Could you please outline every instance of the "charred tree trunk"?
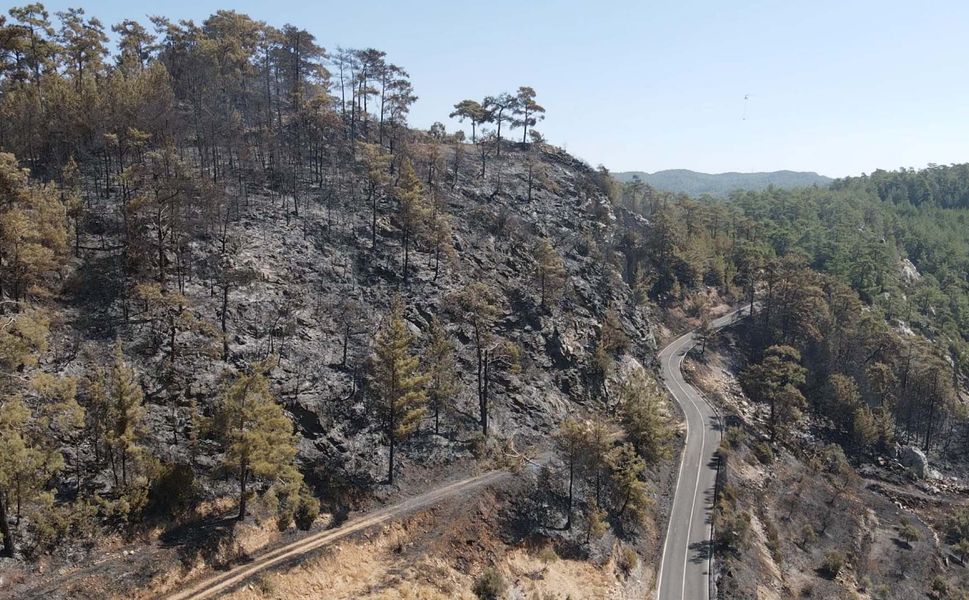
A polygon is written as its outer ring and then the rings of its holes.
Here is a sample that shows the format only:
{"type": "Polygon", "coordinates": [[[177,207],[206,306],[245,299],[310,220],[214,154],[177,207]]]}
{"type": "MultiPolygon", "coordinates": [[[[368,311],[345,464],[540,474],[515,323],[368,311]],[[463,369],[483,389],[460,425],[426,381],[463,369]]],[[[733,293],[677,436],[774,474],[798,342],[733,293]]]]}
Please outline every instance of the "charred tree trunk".
{"type": "Polygon", "coordinates": [[[391,431],[389,436],[389,452],[388,475],[388,484],[393,486],[394,480],[395,452],[396,448],[396,441],[392,431],[391,431]]]}
{"type": "Polygon", "coordinates": [[[240,493],[239,512],[237,516],[237,520],[244,520],[246,515],[247,507],[247,497],[248,469],[245,461],[244,460],[240,462],[240,493]]]}
{"type": "Polygon", "coordinates": [[[229,351],[229,345],[227,333],[227,311],[229,286],[224,283],[222,293],[222,305],[221,309],[220,322],[223,341],[223,351],[222,360],[227,362],[229,351]]]}
{"type": "Polygon", "coordinates": [[[8,520],[7,509],[7,504],[6,493],[0,489],[0,534],[2,534],[3,546],[3,550],[0,555],[10,558],[14,558],[15,548],[15,544],[8,520]]]}
{"type": "Polygon", "coordinates": [[[570,530],[572,526],[573,511],[574,493],[575,458],[574,453],[571,453],[569,460],[569,474],[568,495],[567,518],[565,529],[570,530]]]}

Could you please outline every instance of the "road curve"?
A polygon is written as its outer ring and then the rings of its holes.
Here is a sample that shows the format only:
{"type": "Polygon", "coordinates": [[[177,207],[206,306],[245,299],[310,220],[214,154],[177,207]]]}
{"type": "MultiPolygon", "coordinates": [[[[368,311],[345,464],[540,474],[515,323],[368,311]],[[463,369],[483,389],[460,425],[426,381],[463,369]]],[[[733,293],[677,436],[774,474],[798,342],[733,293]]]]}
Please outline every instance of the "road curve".
{"type": "MultiPolygon", "coordinates": [[[[681,369],[685,354],[698,342],[693,332],[689,332],[673,341],[658,354],[663,381],[683,411],[686,423],[686,441],[684,447],[657,579],[656,600],[708,600],[710,596],[709,576],[712,563],[712,513],[716,474],[716,454],[721,438],[721,426],[717,414],[699,392],[684,380],[681,369]]],[[[721,328],[737,321],[742,313],[748,311],[745,306],[712,322],[712,327],[721,328]]]]}
{"type": "Polygon", "coordinates": [[[186,586],[164,597],[168,600],[181,600],[211,598],[224,594],[260,572],[300,558],[349,535],[430,506],[442,500],[491,485],[510,475],[509,471],[495,470],[477,476],[458,481],[349,520],[340,527],[312,534],[258,556],[250,562],[186,586]]]}

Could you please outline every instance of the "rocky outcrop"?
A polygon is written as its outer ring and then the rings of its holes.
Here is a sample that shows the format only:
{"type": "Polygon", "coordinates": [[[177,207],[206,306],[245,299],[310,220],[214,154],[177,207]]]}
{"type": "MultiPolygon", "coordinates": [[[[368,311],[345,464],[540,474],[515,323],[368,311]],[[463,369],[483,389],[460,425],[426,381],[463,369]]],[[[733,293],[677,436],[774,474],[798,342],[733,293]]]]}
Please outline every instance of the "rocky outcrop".
{"type": "Polygon", "coordinates": [[[901,463],[914,475],[920,479],[924,479],[930,476],[929,464],[926,456],[923,451],[914,446],[904,446],[899,449],[898,453],[898,457],[901,463]]]}

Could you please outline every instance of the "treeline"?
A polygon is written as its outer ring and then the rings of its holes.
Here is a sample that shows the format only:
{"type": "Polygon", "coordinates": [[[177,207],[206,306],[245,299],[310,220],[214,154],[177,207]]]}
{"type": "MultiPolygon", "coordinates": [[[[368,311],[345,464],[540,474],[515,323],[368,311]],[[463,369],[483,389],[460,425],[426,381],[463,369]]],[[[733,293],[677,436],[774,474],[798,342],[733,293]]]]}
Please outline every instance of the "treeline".
{"type": "Polygon", "coordinates": [[[104,24],[77,8],[58,14],[60,26],[55,29],[41,4],[12,9],[10,23],[4,23],[0,85],[3,95],[0,146],[13,153],[39,178],[55,178],[72,157],[94,178],[96,189],[106,196],[126,169],[149,150],[169,146],[195,150],[193,158],[202,172],[216,182],[241,172],[258,172],[281,191],[298,192],[293,185],[307,171],[320,178],[334,138],[375,140],[392,148],[400,140],[408,110],[416,99],[406,71],[386,60],[385,53],[374,49],[342,50],[329,56],[309,32],[288,25],[279,29],[232,11],[219,11],[200,24],[152,17],[150,28],[129,19],[112,27],[118,38],[118,50],[110,56],[104,24]]]}
{"type": "Polygon", "coordinates": [[[932,165],[924,169],[902,169],[895,171],[876,170],[872,174],[835,180],[832,184],[832,189],[864,189],[873,192],[882,200],[896,205],[931,206],[942,208],[969,208],[969,164],[932,165]]]}
{"type": "MultiPolygon", "coordinates": [[[[78,8],[57,13],[59,24],[56,28],[42,4],[11,8],[9,18],[0,15],[0,146],[17,156],[38,178],[56,178],[71,158],[91,170],[100,191],[109,194],[112,179],[149,149],[169,146],[194,149],[200,169],[215,181],[255,169],[281,190],[298,193],[295,184],[307,170],[319,181],[335,150],[355,152],[354,141],[374,142],[399,158],[398,147],[406,142],[406,116],[417,98],[406,70],[388,60],[385,52],[373,48],[325,50],[308,31],[287,25],[280,29],[233,11],[218,11],[200,24],[152,16],[150,27],[129,19],[110,27],[119,39],[115,53],[110,53],[105,25],[78,8]],[[341,148],[336,138],[351,142],[341,148]]],[[[545,115],[533,89],[523,85],[517,92],[458,102],[451,116],[471,121],[473,138],[481,125],[495,124],[494,137],[500,142],[503,128],[522,128],[522,141],[542,138],[533,128],[545,115]]],[[[430,132],[437,137],[445,136],[443,125],[437,122],[430,132]]]]}
{"type": "Polygon", "coordinates": [[[691,291],[702,285],[716,287],[725,297],[761,303],[761,311],[745,332],[750,366],[744,379],[748,394],[768,405],[771,436],[798,434],[802,412],[810,410],[854,452],[889,449],[896,439],[947,452],[969,445],[966,408],[958,395],[969,369],[969,253],[962,227],[967,211],[929,206],[897,206],[857,184],[830,189],[771,190],[735,193],[726,201],[663,194],[633,180],[614,195],[615,202],[649,219],[637,232],[629,232],[625,241],[628,276],[660,303],[683,302],[696,305],[691,291]],[[912,273],[901,260],[909,257],[922,273],[912,273]]]}

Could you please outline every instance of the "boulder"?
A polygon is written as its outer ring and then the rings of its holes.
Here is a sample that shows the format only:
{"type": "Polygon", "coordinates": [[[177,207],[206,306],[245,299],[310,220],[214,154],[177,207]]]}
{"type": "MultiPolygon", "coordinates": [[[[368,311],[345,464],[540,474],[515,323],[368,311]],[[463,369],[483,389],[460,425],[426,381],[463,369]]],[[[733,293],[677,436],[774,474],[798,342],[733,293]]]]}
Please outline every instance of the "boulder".
{"type": "Polygon", "coordinates": [[[553,366],[557,369],[567,369],[577,363],[581,347],[571,334],[567,331],[563,334],[556,325],[550,335],[545,340],[546,353],[551,358],[553,366]]]}
{"type": "Polygon", "coordinates": [[[917,478],[924,479],[929,475],[929,466],[928,461],[924,453],[918,448],[914,446],[903,446],[899,453],[899,459],[903,466],[907,467],[917,478]]]}

